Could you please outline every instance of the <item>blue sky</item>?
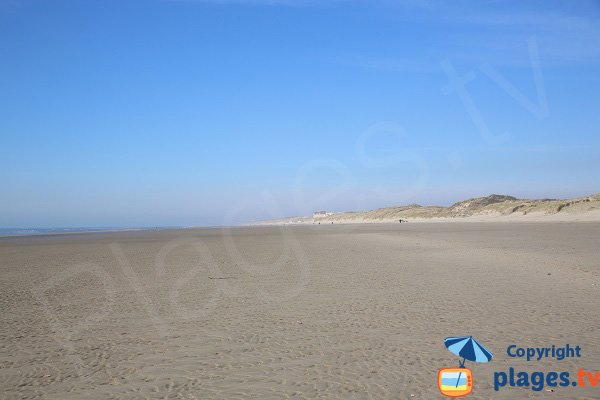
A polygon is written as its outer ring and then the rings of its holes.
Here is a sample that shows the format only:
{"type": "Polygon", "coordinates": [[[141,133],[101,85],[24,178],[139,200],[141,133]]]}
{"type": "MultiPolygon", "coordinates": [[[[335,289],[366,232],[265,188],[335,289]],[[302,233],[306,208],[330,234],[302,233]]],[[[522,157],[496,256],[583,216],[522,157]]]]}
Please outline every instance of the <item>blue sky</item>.
{"type": "Polygon", "coordinates": [[[0,1],[0,184],[0,227],[214,225],[237,223],[255,219],[306,214],[316,209],[353,210],[411,203],[446,205],[468,197],[499,193],[525,197],[568,197],[600,192],[600,4],[592,1],[467,2],[407,1],[178,0],[110,1],[4,1],[0,1]]]}

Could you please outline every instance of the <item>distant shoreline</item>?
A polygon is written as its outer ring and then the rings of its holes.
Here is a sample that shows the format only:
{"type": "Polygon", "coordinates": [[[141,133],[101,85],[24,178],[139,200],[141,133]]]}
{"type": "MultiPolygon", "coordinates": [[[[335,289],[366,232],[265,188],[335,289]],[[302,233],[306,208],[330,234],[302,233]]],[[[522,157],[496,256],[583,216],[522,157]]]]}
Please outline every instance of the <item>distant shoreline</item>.
{"type": "Polygon", "coordinates": [[[278,219],[251,222],[234,226],[181,226],[147,227],[71,227],[49,228],[0,228],[0,238],[49,236],[90,233],[130,232],[139,231],[179,230],[244,227],[294,225],[393,223],[419,222],[428,223],[453,222],[600,222],[600,193],[572,199],[520,199],[510,196],[493,194],[485,197],[474,198],[458,202],[448,207],[411,205],[381,208],[367,211],[335,212],[318,211],[312,216],[287,217],[278,219]]]}
{"type": "Polygon", "coordinates": [[[241,228],[248,227],[248,225],[230,226],[220,226],[209,225],[205,226],[181,226],[147,227],[115,228],[21,228],[0,228],[0,239],[19,238],[49,237],[85,234],[117,233],[140,232],[182,231],[241,228]]]}
{"type": "Polygon", "coordinates": [[[142,231],[146,231],[168,229],[184,229],[180,227],[142,227],[120,228],[103,228],[92,227],[88,228],[0,228],[0,238],[11,237],[49,236],[74,234],[89,233],[119,232],[142,231]]]}

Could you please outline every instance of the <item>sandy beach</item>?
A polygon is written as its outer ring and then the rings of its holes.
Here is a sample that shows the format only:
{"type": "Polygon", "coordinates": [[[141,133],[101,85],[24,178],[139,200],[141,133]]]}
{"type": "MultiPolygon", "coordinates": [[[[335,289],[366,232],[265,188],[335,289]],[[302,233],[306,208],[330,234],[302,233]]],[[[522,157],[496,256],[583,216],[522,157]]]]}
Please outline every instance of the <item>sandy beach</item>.
{"type": "Polygon", "coordinates": [[[0,239],[0,399],[266,399],[297,398],[360,399],[442,399],[437,388],[437,369],[458,366],[458,358],[446,350],[442,341],[448,336],[473,335],[495,354],[492,362],[479,365],[467,364],[474,372],[474,399],[512,399],[535,398],[576,399],[600,397],[600,387],[560,387],[535,392],[528,388],[493,389],[494,370],[555,371],[600,370],[600,268],[600,223],[499,223],[456,222],[431,224],[380,224],[198,229],[74,234],[0,239]],[[582,358],[533,362],[506,356],[506,347],[512,343],[522,346],[581,345],[582,358]]]}

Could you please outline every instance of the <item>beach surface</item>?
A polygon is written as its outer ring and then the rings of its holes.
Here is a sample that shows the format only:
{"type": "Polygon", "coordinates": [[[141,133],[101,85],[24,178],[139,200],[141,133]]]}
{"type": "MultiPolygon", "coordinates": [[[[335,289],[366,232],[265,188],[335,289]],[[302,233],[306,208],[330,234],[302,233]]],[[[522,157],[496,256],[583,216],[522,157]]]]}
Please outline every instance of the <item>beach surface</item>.
{"type": "Polygon", "coordinates": [[[574,378],[578,368],[600,371],[600,222],[490,223],[432,223],[287,226],[90,233],[0,238],[0,399],[246,399],[317,398],[340,399],[441,399],[437,386],[437,369],[458,366],[458,358],[444,348],[445,336],[473,336],[495,354],[493,362],[483,364],[466,363],[473,372],[474,390],[471,399],[512,399],[535,398],[573,399],[600,398],[600,387],[545,387],[539,393],[527,388],[492,389],[494,371],[569,371],[574,378]],[[508,357],[506,350],[512,343],[526,348],[568,344],[581,346],[581,358],[533,361],[508,357]]]}

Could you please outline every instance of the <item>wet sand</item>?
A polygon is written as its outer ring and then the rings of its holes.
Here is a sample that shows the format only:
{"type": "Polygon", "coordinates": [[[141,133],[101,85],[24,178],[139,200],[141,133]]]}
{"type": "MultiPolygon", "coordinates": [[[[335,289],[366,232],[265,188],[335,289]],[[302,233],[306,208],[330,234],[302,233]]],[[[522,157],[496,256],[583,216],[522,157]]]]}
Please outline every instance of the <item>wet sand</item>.
{"type": "Polygon", "coordinates": [[[554,392],[509,387],[496,392],[492,388],[494,370],[557,371],[600,370],[600,223],[456,223],[335,225],[94,233],[0,239],[0,398],[91,399],[246,399],[250,398],[427,399],[442,398],[437,389],[437,369],[458,366],[458,359],[442,346],[445,336],[473,335],[493,352],[496,358],[489,364],[466,363],[474,373],[474,399],[511,399],[534,398],[575,399],[600,397],[600,388],[554,388],[554,392]],[[506,347],[514,343],[522,346],[581,345],[582,358],[533,362],[507,357],[506,347]]]}

